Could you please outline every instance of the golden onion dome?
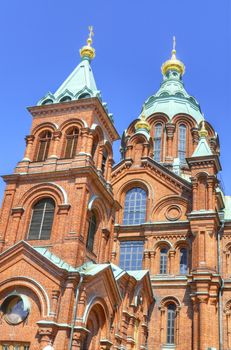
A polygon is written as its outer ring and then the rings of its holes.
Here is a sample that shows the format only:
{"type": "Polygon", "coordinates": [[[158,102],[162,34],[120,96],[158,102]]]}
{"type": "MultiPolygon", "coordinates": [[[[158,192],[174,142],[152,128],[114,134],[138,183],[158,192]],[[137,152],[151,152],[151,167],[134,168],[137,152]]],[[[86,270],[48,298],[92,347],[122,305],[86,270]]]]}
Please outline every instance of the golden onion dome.
{"type": "Polygon", "coordinates": [[[205,126],[205,121],[202,121],[201,129],[199,131],[199,137],[202,138],[206,138],[208,136],[208,132],[205,126]]]}
{"type": "Polygon", "coordinates": [[[136,122],[135,126],[135,130],[138,131],[142,129],[148,130],[146,131],[149,132],[151,128],[150,124],[147,121],[144,114],[142,114],[140,119],[136,122]]]}
{"type": "Polygon", "coordinates": [[[183,75],[185,71],[185,66],[183,62],[182,62],[176,58],[176,40],[174,35],[173,40],[173,46],[171,59],[170,59],[163,63],[162,67],[161,68],[162,74],[165,75],[168,70],[174,70],[178,71],[181,75],[183,75]]]}
{"type": "Polygon", "coordinates": [[[80,50],[80,56],[83,58],[89,58],[90,60],[94,59],[95,55],[95,50],[91,45],[93,41],[92,38],[94,34],[92,26],[89,26],[89,35],[87,41],[87,45],[83,46],[80,50]]]}

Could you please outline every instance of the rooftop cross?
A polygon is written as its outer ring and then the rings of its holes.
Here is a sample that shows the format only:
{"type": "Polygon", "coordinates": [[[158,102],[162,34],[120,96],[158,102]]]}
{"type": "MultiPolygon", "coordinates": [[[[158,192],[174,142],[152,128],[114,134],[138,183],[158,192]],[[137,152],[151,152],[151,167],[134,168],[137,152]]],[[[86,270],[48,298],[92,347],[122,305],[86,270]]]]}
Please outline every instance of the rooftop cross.
{"type": "Polygon", "coordinates": [[[177,37],[173,36],[173,50],[176,51],[176,38],[177,37]]]}

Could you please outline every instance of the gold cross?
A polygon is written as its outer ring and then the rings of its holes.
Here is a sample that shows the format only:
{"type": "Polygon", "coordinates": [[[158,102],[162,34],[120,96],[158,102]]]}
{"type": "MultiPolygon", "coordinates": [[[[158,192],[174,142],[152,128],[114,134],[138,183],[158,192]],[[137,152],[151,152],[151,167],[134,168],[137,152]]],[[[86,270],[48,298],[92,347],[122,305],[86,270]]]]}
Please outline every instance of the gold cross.
{"type": "Polygon", "coordinates": [[[173,49],[175,52],[176,48],[176,38],[177,37],[173,36],[173,49]]]}
{"type": "Polygon", "coordinates": [[[93,26],[89,26],[89,38],[91,38],[91,40],[94,35],[93,28],[93,26]]]}

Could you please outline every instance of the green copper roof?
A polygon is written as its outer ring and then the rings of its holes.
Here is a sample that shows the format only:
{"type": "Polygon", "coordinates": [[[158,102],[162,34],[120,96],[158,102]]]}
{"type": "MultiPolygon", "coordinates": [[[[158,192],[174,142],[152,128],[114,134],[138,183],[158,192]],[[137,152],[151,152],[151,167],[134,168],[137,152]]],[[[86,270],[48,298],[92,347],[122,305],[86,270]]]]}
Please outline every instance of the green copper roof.
{"type": "Polygon", "coordinates": [[[212,155],[212,152],[205,137],[201,137],[197,146],[192,156],[192,157],[196,157],[207,156],[212,155]]]}
{"type": "Polygon", "coordinates": [[[53,103],[64,102],[72,100],[76,100],[87,97],[100,97],[100,92],[97,88],[92,69],[90,65],[89,59],[83,58],[82,60],[68,77],[56,91],[54,94],[50,93],[50,92],[45,95],[38,103],[38,105],[49,104],[53,103]]]}
{"type": "Polygon", "coordinates": [[[148,117],[154,113],[161,112],[167,114],[170,120],[177,114],[181,113],[185,113],[193,116],[197,123],[199,124],[204,118],[201,112],[200,107],[198,103],[195,98],[189,95],[185,89],[183,83],[181,79],[181,75],[176,71],[169,70],[164,77],[159,90],[153,95],[146,100],[144,105],[145,107],[145,116],[148,117]]]}
{"type": "Polygon", "coordinates": [[[58,257],[54,254],[50,252],[47,248],[43,247],[33,247],[37,252],[45,257],[54,264],[58,267],[62,269],[66,270],[70,272],[74,272],[79,271],[73,267],[58,257]]]}

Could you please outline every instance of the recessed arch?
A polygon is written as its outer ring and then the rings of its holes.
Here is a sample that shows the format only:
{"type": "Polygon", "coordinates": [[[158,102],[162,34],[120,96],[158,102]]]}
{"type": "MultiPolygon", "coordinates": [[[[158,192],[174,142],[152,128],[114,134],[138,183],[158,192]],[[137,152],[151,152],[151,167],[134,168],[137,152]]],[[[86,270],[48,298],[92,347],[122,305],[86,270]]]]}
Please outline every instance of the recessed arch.
{"type": "Polygon", "coordinates": [[[50,300],[48,295],[46,291],[41,284],[34,279],[28,277],[22,276],[18,276],[10,278],[9,278],[1,282],[0,283],[0,293],[3,293],[4,290],[12,288],[14,290],[17,285],[23,288],[27,288],[28,290],[32,290],[33,292],[38,298],[40,302],[42,315],[44,317],[46,317],[50,315],[50,300]]]}
{"type": "Polygon", "coordinates": [[[52,131],[50,132],[56,131],[60,128],[59,127],[56,123],[50,122],[44,122],[46,123],[42,123],[33,128],[31,132],[32,135],[37,136],[35,135],[43,131],[47,130],[52,131]]]}
{"type": "Polygon", "coordinates": [[[67,193],[62,186],[55,183],[49,182],[45,182],[34,186],[31,188],[26,192],[24,194],[21,198],[17,206],[22,207],[24,207],[26,203],[29,204],[29,203],[33,203],[40,198],[50,196],[54,199],[57,205],[64,204],[68,204],[68,198],[67,193]]]}

